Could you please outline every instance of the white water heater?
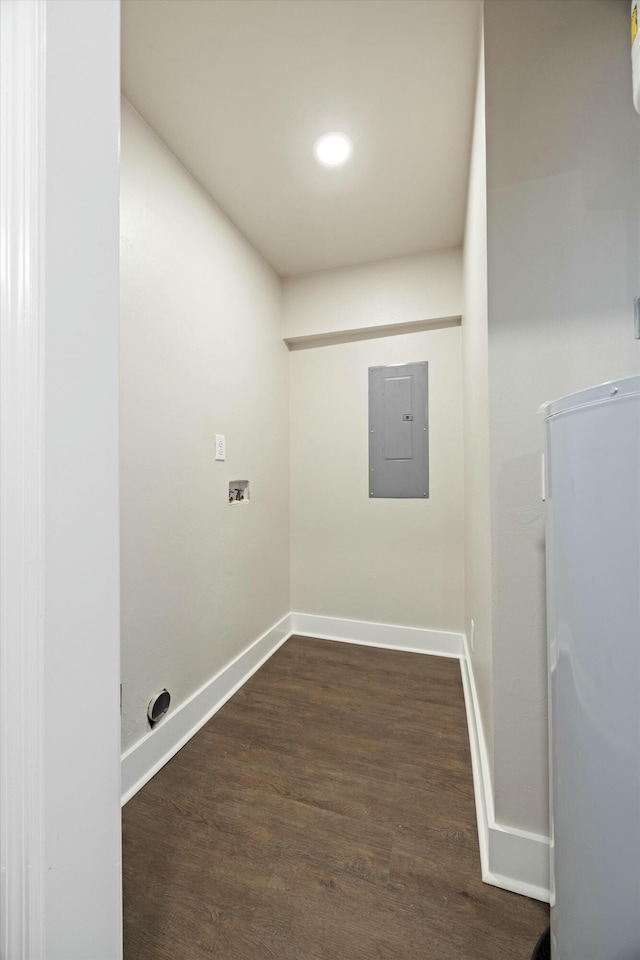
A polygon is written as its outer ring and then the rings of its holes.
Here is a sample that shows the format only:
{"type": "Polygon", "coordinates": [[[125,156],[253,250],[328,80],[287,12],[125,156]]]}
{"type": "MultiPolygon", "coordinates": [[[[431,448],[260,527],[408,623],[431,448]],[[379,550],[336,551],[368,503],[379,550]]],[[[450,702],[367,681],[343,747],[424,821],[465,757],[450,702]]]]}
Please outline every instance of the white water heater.
{"type": "Polygon", "coordinates": [[[637,960],[640,956],[640,375],[585,390],[546,406],[546,459],[547,565],[552,847],[552,957],[556,960],[637,960]]]}

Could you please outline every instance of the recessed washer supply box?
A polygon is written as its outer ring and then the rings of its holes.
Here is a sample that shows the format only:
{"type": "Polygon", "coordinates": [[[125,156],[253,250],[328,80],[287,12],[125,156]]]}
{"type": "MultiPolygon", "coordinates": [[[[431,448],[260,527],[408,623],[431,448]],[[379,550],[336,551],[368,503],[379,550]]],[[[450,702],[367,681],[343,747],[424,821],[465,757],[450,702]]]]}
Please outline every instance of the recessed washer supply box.
{"type": "Polygon", "coordinates": [[[236,480],[232,481],[229,481],[228,488],[229,503],[235,505],[242,503],[248,503],[250,498],[250,483],[246,480],[236,480]]]}

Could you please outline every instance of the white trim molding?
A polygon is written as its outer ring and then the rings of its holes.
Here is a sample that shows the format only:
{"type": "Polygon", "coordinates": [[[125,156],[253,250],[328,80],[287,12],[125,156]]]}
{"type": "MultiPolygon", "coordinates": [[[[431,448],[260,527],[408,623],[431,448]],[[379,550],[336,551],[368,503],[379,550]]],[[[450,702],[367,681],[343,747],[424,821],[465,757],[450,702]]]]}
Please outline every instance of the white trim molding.
{"type": "Polygon", "coordinates": [[[550,899],[550,845],[547,837],[531,833],[497,823],[495,819],[492,783],[487,750],[472,664],[465,636],[461,668],[469,733],[481,861],[482,879],[489,884],[548,903],[550,899]]]}
{"type": "Polygon", "coordinates": [[[465,635],[459,633],[329,617],[294,612],[286,616],[245,649],[231,662],[157,726],[124,753],[122,759],[122,799],[123,805],[168,762],[266,661],[293,635],[450,658],[460,660],[470,743],[481,862],[482,879],[489,884],[546,902],[549,902],[549,842],[547,838],[499,824],[495,820],[489,763],[472,668],[465,635]]]}
{"type": "Polygon", "coordinates": [[[230,663],[122,755],[122,803],[124,804],[155,775],[248,680],[276,651],[291,635],[291,616],[288,614],[247,647],[230,663]]]}
{"type": "Polygon", "coordinates": [[[0,956],[39,960],[44,954],[45,914],[45,884],[43,748],[43,611],[44,370],[45,116],[46,5],[43,0],[2,0],[0,7],[0,325],[0,869],[0,956]]]}
{"type": "Polygon", "coordinates": [[[118,177],[120,4],[98,0],[0,0],[0,849],[0,958],[116,960],[121,956],[121,839],[119,797],[118,354],[118,177]]]}
{"type": "Polygon", "coordinates": [[[460,658],[464,653],[464,634],[390,624],[360,621],[299,613],[293,612],[291,616],[292,634],[376,647],[455,658],[460,658]]]}
{"type": "Polygon", "coordinates": [[[122,757],[122,801],[123,805],[163,767],[234,694],[292,635],[296,635],[426,654],[458,658],[463,652],[463,635],[417,628],[292,613],[287,615],[241,652],[237,657],[124,753],[122,757]]]}

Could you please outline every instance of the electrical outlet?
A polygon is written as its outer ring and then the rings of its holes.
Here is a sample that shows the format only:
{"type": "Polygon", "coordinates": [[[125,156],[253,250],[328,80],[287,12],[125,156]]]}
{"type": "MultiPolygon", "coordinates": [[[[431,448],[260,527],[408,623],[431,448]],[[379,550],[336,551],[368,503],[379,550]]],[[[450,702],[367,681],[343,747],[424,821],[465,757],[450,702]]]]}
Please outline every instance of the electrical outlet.
{"type": "Polygon", "coordinates": [[[470,635],[469,639],[471,651],[474,652],[475,650],[475,623],[473,619],[471,619],[470,624],[470,635]]]}
{"type": "Polygon", "coordinates": [[[215,457],[216,461],[226,461],[226,439],[225,435],[215,434],[215,457]]]}

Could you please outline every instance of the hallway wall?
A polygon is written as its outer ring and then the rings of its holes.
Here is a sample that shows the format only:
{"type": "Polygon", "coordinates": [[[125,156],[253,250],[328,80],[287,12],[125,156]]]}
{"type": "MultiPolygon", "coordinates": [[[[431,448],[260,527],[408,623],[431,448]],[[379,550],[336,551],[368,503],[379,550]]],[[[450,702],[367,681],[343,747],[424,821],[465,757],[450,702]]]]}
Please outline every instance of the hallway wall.
{"type": "Polygon", "coordinates": [[[462,251],[458,249],[438,251],[290,277],[283,280],[283,336],[288,340],[341,335],[349,331],[362,331],[403,324],[432,321],[459,317],[462,309],[462,251]]]}
{"type": "Polygon", "coordinates": [[[481,38],[463,260],[464,298],[462,325],[463,398],[464,418],[465,586],[465,630],[478,697],[481,722],[490,766],[493,762],[493,682],[490,467],[488,357],[487,240],[486,141],[485,115],[484,46],[481,38]]]}
{"type": "Polygon", "coordinates": [[[149,731],[145,712],[151,695],[166,686],[176,707],[289,611],[289,416],[288,351],[281,338],[281,281],[125,100],[122,119],[121,228],[121,460],[123,749],[132,745],[149,731]],[[226,486],[232,478],[251,481],[251,503],[230,506],[226,486]],[[226,434],[227,462],[214,461],[214,434],[226,434]]]}
{"type": "Polygon", "coordinates": [[[633,337],[633,296],[638,294],[640,206],[640,119],[632,107],[628,3],[593,0],[577,5],[559,0],[489,0],[485,4],[488,244],[489,364],[492,522],[494,765],[496,819],[501,823],[542,834],[548,829],[544,518],[541,490],[542,419],[536,413],[541,403],[600,382],[640,370],[640,345],[633,337]]]}
{"type": "Polygon", "coordinates": [[[460,329],[458,325],[400,335],[316,346],[291,352],[292,609],[311,614],[459,632],[463,630],[463,499],[460,329]],[[428,360],[429,364],[430,495],[428,500],[370,499],[368,493],[368,366],[428,360]]]}

